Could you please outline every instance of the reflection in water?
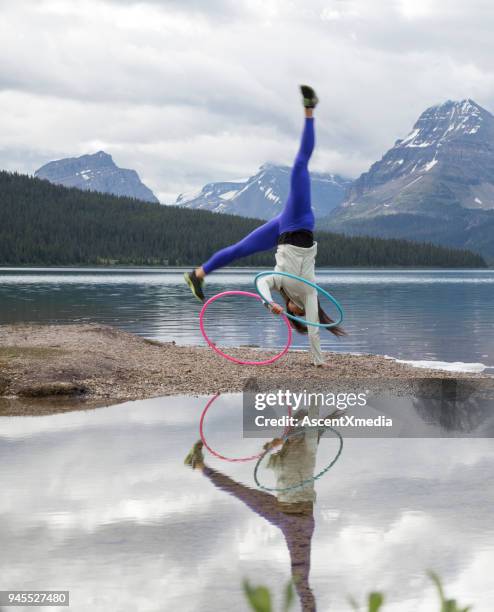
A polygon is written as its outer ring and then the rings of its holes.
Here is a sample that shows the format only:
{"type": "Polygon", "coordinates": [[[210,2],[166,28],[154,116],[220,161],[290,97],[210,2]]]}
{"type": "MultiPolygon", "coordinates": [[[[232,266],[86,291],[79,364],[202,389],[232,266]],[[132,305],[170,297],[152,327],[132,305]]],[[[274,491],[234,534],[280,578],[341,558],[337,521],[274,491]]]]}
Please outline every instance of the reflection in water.
{"type": "MultiPolygon", "coordinates": [[[[0,417],[0,568],[2,588],[64,588],[71,591],[71,612],[164,612],[227,612],[246,609],[241,579],[266,584],[276,596],[289,575],[290,562],[287,539],[281,528],[214,485],[211,480],[183,467],[184,454],[198,435],[198,419],[208,397],[168,397],[127,403],[107,408],[36,417],[0,417]]],[[[278,497],[269,495],[277,519],[298,525],[310,549],[310,585],[320,611],[348,612],[347,594],[361,601],[371,589],[384,590],[389,612],[430,612],[437,609],[437,595],[424,572],[430,567],[442,575],[447,593],[474,605],[475,612],[493,612],[494,586],[491,573],[494,562],[494,530],[492,520],[494,449],[492,439],[361,439],[345,437],[345,450],[335,468],[316,482],[317,498],[310,514],[281,512],[278,497]]],[[[242,437],[241,395],[222,395],[208,418],[206,436],[212,447],[229,457],[258,453],[264,440],[242,437]]],[[[227,465],[208,455],[208,467],[249,496],[248,487],[253,487],[253,462],[227,465]]],[[[315,465],[318,473],[334,455],[334,439],[321,437],[315,465]]],[[[264,466],[261,479],[269,485],[273,471],[264,466]]],[[[409,420],[422,421],[412,405],[408,404],[409,420]]]]}
{"type": "MultiPolygon", "coordinates": [[[[275,438],[263,446],[267,450],[282,447],[270,455],[266,466],[275,474],[275,486],[269,488],[274,494],[261,490],[255,490],[206,464],[202,450],[202,442],[198,440],[185,462],[200,471],[215,487],[239,500],[257,515],[280,530],[283,535],[290,559],[292,581],[296,589],[303,612],[312,612],[316,610],[316,600],[310,581],[312,539],[315,529],[314,504],[316,500],[315,479],[317,452],[323,431],[317,428],[296,426],[286,431],[283,438],[275,438]],[[304,486],[298,486],[308,481],[304,486]]],[[[400,397],[379,397],[383,392],[374,397],[372,410],[383,411],[403,418],[407,426],[397,428],[392,435],[417,437],[426,436],[439,437],[457,434],[469,434],[474,430],[482,437],[487,435],[486,423],[492,421],[494,401],[494,380],[429,379],[414,381],[408,393],[400,397]]],[[[315,405],[311,405],[306,409],[300,409],[297,414],[299,424],[306,415],[312,420],[322,415],[322,409],[315,405]]],[[[332,412],[331,416],[337,417],[352,410],[332,412]]],[[[368,435],[365,431],[359,430],[354,436],[368,435]]]]}
{"type": "Polygon", "coordinates": [[[416,411],[426,423],[437,424],[444,432],[455,432],[469,434],[475,434],[481,437],[492,437],[494,433],[493,421],[494,413],[494,379],[475,380],[451,378],[449,379],[435,379],[419,381],[413,397],[413,405],[416,411]]]}
{"type": "Polygon", "coordinates": [[[492,438],[494,434],[494,377],[473,379],[450,378],[446,379],[417,379],[408,382],[408,390],[399,393],[381,390],[371,395],[367,406],[359,410],[356,415],[372,417],[381,414],[392,420],[392,426],[385,430],[354,428],[346,434],[358,437],[427,437],[431,438],[458,437],[492,438]]]}
{"type": "MultiPolygon", "coordinates": [[[[216,487],[235,497],[272,525],[280,529],[285,539],[290,558],[292,580],[300,600],[303,612],[312,612],[316,610],[316,601],[309,583],[312,538],[314,531],[314,504],[316,497],[313,478],[315,469],[317,451],[320,439],[320,433],[317,428],[294,427],[286,434],[290,435],[284,439],[274,439],[263,448],[267,449],[281,446],[280,450],[270,455],[268,466],[275,474],[278,492],[274,495],[265,491],[255,490],[236,481],[219,471],[205,465],[201,442],[196,443],[191,453],[186,459],[186,463],[201,471],[216,487]],[[303,486],[297,486],[307,480],[311,481],[303,486]]],[[[301,420],[307,413],[310,418],[318,418],[320,409],[316,406],[311,406],[308,411],[300,411],[298,415],[301,420]]]]}

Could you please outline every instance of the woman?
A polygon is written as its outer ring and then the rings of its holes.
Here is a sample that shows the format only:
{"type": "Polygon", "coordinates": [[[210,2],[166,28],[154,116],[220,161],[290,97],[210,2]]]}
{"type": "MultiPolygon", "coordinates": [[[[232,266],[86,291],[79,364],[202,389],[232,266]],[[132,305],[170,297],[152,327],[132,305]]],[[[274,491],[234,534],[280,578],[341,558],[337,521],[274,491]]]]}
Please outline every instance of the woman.
{"type": "MultiPolygon", "coordinates": [[[[320,433],[317,427],[295,427],[291,433],[298,432],[302,435],[288,439],[275,438],[264,446],[264,450],[280,447],[278,452],[271,454],[267,466],[275,475],[277,488],[286,489],[274,495],[265,491],[255,490],[236,481],[221,472],[206,465],[202,450],[203,444],[201,440],[197,441],[185,459],[184,464],[202,472],[217,488],[226,492],[238,499],[271,524],[279,528],[283,534],[290,556],[292,580],[299,597],[303,612],[314,612],[316,608],[316,601],[309,582],[311,563],[311,547],[314,530],[314,504],[316,497],[314,475],[320,433]],[[297,487],[300,481],[310,480],[306,486],[297,487]]],[[[309,418],[319,418],[319,410],[318,406],[310,406],[308,412],[298,414],[299,419],[308,414],[309,418]]]]}
{"type": "MultiPolygon", "coordinates": [[[[317,244],[313,239],[313,231],[315,222],[311,204],[308,163],[315,146],[313,111],[319,101],[312,87],[301,85],[305,115],[305,123],[300,147],[291,172],[290,192],[283,211],[277,216],[252,232],[239,242],[217,252],[205,263],[191,272],[183,275],[193,294],[201,301],[205,300],[202,288],[205,276],[237,259],[270,249],[277,245],[275,271],[282,271],[298,275],[315,283],[315,259],[317,252],[317,244]]],[[[270,289],[276,289],[284,299],[287,312],[313,322],[329,323],[333,321],[322,309],[318,301],[317,291],[304,283],[277,274],[269,277],[263,277],[259,282],[259,288],[266,301],[265,303],[274,314],[281,314],[284,308],[272,300],[270,289]]],[[[306,325],[290,320],[292,327],[300,333],[309,335],[312,360],[315,366],[327,365],[321,352],[318,327],[306,325]]],[[[328,328],[336,336],[344,335],[344,331],[339,327],[328,328]]]]}

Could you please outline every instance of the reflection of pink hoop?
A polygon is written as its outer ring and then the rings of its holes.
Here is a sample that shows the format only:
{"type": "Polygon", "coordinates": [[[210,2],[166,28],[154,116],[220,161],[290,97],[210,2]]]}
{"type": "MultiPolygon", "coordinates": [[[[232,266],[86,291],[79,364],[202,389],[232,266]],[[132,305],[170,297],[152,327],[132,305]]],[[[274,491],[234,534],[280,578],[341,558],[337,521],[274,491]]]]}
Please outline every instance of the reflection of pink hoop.
{"type": "MultiPolygon", "coordinates": [[[[230,458],[222,455],[213,450],[208,444],[204,435],[204,421],[206,414],[213,403],[221,394],[217,393],[209,399],[200,417],[199,430],[201,440],[209,452],[217,458],[230,462],[245,462],[258,459],[266,453],[265,448],[259,453],[251,456],[240,458],[230,458]]],[[[291,426],[287,425],[285,428],[281,437],[284,437],[288,432],[291,426]]],[[[288,406],[288,416],[292,417],[292,411],[291,406],[288,406]]]]}
{"type": "Polygon", "coordinates": [[[215,352],[228,360],[241,365],[267,365],[276,361],[286,354],[290,346],[292,338],[292,331],[290,323],[288,319],[285,315],[281,315],[286,324],[288,331],[288,335],[287,342],[282,351],[269,359],[260,361],[247,361],[238,359],[225,353],[216,346],[209,338],[206,333],[203,320],[207,307],[219,298],[230,295],[239,295],[252,297],[260,301],[262,301],[259,295],[255,293],[242,291],[224,291],[208,299],[204,304],[201,310],[199,320],[201,333],[208,344],[215,352]]]}

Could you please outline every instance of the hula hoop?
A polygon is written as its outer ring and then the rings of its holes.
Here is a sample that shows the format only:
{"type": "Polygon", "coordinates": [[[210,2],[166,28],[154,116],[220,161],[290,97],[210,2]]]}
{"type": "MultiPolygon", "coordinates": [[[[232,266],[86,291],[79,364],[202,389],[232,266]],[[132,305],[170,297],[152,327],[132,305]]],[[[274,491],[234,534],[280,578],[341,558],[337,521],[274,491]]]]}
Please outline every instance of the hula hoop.
{"type": "Polygon", "coordinates": [[[336,322],[325,324],[318,322],[311,322],[291,314],[285,310],[282,314],[290,319],[306,325],[328,329],[339,325],[343,320],[343,311],[342,307],[336,299],[328,292],[318,285],[302,277],[287,272],[275,271],[266,271],[256,275],[254,282],[257,293],[265,304],[269,302],[262,294],[258,286],[259,279],[265,276],[276,274],[297,280],[315,289],[326,297],[335,305],[339,312],[339,318],[336,322]]]}
{"type": "MultiPolygon", "coordinates": [[[[263,455],[265,451],[261,451],[260,453],[250,456],[239,458],[231,458],[220,454],[210,447],[204,435],[204,422],[206,414],[213,403],[220,395],[220,393],[218,393],[211,397],[204,408],[200,418],[199,429],[200,437],[203,444],[210,453],[216,457],[225,461],[232,462],[245,462],[257,459],[263,455]]],[[[289,426],[286,426],[281,437],[284,437],[289,429],[289,426]]],[[[290,405],[288,408],[288,415],[291,416],[292,412],[290,405]]]]}
{"type": "Polygon", "coordinates": [[[204,304],[200,313],[199,320],[201,333],[208,344],[216,353],[228,360],[241,365],[255,365],[259,366],[266,365],[273,363],[285,355],[289,349],[292,339],[292,330],[289,322],[286,316],[283,315],[283,319],[286,324],[288,331],[287,343],[283,349],[277,354],[275,356],[265,360],[257,361],[240,360],[224,352],[213,343],[207,335],[204,325],[204,316],[208,306],[220,298],[229,295],[239,295],[253,297],[261,302],[262,298],[257,294],[251,292],[241,291],[226,291],[215,295],[208,299],[204,304]]]}
{"type": "MultiPolygon", "coordinates": [[[[266,487],[259,482],[257,474],[261,463],[264,457],[266,456],[270,449],[264,451],[258,460],[254,469],[254,480],[257,486],[263,490],[275,492],[283,492],[295,489],[301,488],[317,480],[330,470],[332,466],[336,463],[342,453],[343,445],[343,439],[340,433],[335,429],[329,426],[324,429],[328,429],[335,433],[339,441],[339,447],[336,455],[328,465],[316,475],[302,481],[298,484],[280,488],[276,487],[266,487]]],[[[287,435],[285,439],[289,439],[298,435],[300,435],[305,432],[297,432],[287,435]]]]}

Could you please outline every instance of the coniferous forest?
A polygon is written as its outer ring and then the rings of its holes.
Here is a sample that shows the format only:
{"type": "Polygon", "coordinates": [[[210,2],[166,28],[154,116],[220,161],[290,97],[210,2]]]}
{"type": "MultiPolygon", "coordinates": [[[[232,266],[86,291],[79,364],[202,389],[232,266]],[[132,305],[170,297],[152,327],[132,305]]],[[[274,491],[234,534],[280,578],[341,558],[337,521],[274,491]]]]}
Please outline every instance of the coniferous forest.
{"type": "MultiPolygon", "coordinates": [[[[52,185],[48,182],[15,173],[0,172],[0,265],[93,265],[100,264],[143,265],[196,265],[206,260],[216,250],[237,241],[260,224],[260,220],[187,209],[174,206],[159,206],[126,198],[52,185]]],[[[487,267],[482,257],[472,252],[401,240],[372,238],[363,236],[353,237],[318,231],[318,266],[369,267],[487,267]]],[[[273,266],[273,254],[268,252],[240,260],[237,265],[273,266]]]]}

